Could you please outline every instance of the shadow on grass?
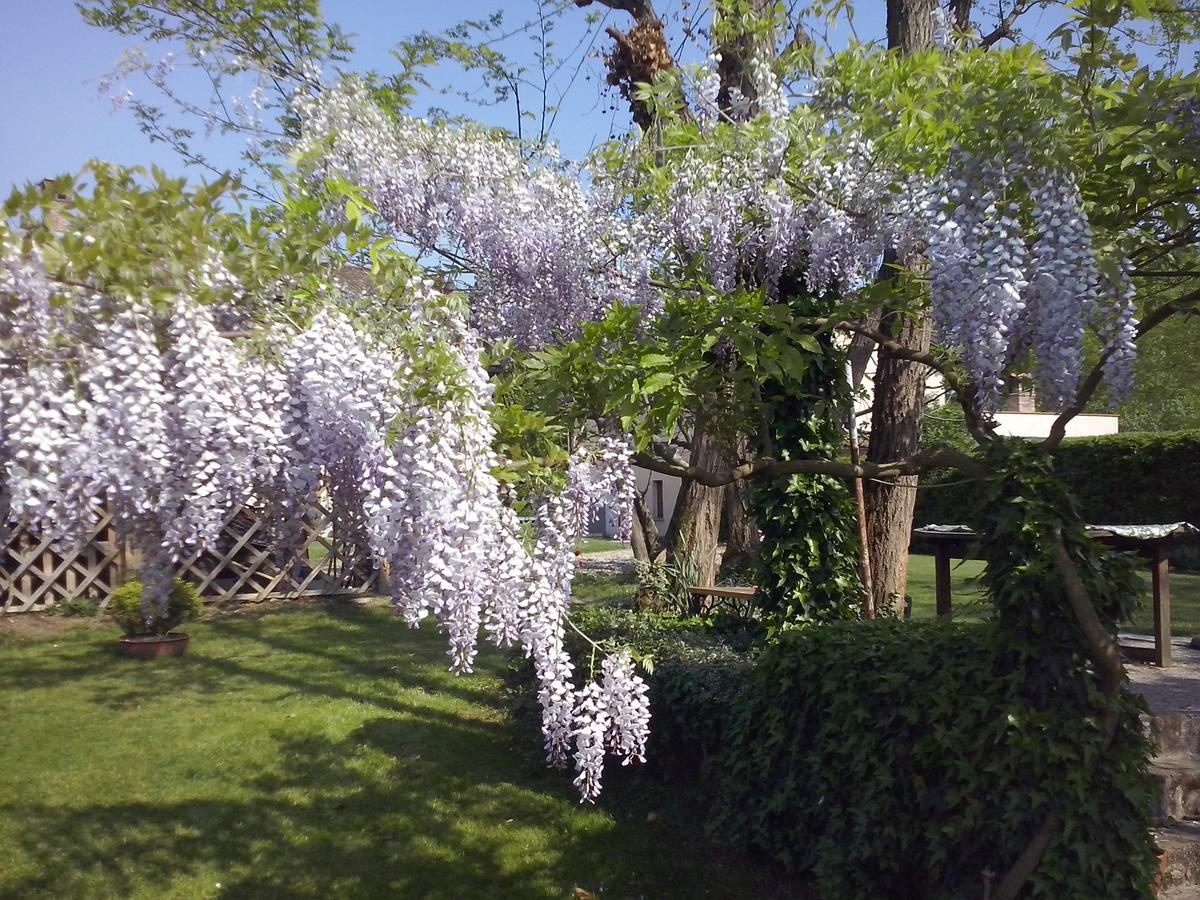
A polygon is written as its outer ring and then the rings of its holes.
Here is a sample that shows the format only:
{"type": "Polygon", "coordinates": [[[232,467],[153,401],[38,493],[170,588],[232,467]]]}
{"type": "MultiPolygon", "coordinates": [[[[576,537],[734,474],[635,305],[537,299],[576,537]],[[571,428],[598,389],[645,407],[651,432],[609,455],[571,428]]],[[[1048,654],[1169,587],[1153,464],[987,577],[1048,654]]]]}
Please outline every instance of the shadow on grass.
{"type": "Polygon", "coordinates": [[[244,775],[223,797],[153,802],[111,802],[70,805],[0,803],[0,816],[23,823],[14,840],[24,868],[13,877],[0,872],[0,895],[18,897],[166,896],[186,892],[190,880],[212,879],[213,895],[229,897],[565,898],[577,884],[602,897],[799,897],[758,873],[738,879],[739,861],[706,844],[685,799],[616,771],[600,814],[577,806],[564,776],[545,771],[504,742],[504,734],[449,723],[374,717],[339,741],[318,735],[279,737],[275,762],[261,773],[244,775]],[[646,823],[647,805],[651,805],[674,820],[656,827],[646,823]]]}
{"type": "Polygon", "coordinates": [[[274,611],[268,622],[256,617],[215,618],[195,628],[191,647],[185,657],[148,663],[124,659],[118,654],[115,630],[41,642],[41,652],[0,662],[0,681],[19,682],[23,690],[52,689],[70,681],[88,685],[92,701],[115,709],[151,703],[167,693],[186,693],[217,700],[243,685],[275,685],[281,689],[275,700],[311,694],[373,705],[390,712],[412,712],[417,706],[396,698],[396,689],[415,689],[428,694],[444,694],[470,702],[487,702],[487,689],[448,673],[448,659],[431,648],[430,644],[444,645],[445,638],[437,633],[431,621],[414,630],[381,610],[331,604],[318,610],[310,606],[274,611]],[[299,656],[322,664],[280,667],[279,660],[299,656]],[[369,680],[373,692],[350,690],[345,684],[369,680]]]}
{"type": "Polygon", "coordinates": [[[222,896],[351,897],[520,897],[565,894],[582,870],[620,877],[620,860],[604,860],[591,835],[566,821],[572,810],[561,799],[504,781],[487,761],[498,753],[494,742],[474,730],[427,724],[419,755],[411,753],[414,738],[406,723],[376,717],[341,741],[309,736],[282,744],[277,769],[252,778],[237,793],[246,799],[90,805],[76,808],[0,804],[0,815],[21,819],[20,850],[38,873],[0,886],[6,896],[92,897],[97,878],[118,895],[167,889],[183,876],[218,871],[222,896]],[[522,855],[520,838],[503,832],[530,827],[558,832],[557,841],[522,855]],[[504,826],[480,827],[480,822],[505,822],[504,826]]]}
{"type": "Polygon", "coordinates": [[[107,712],[91,718],[63,774],[73,779],[104,766],[104,785],[125,783],[111,771],[120,762],[90,760],[78,751],[93,742],[111,741],[110,754],[144,740],[164,742],[128,772],[133,791],[108,787],[62,794],[40,787],[11,790],[0,798],[0,821],[14,823],[0,852],[0,896],[72,898],[122,896],[521,898],[568,896],[576,883],[602,897],[717,896],[794,896],[702,839],[698,801],[611,765],[600,811],[579,807],[567,774],[547,771],[535,750],[536,728],[508,721],[497,693],[498,654],[481,656],[482,678],[456,679],[446,671],[445,638],[430,628],[412,631],[380,609],[335,604],[208,619],[194,627],[193,647],[184,658],[142,664],[116,657],[113,632],[28,643],[0,657],[0,711],[8,694],[21,693],[23,715],[67,722],[74,711],[99,703],[107,712]],[[177,736],[171,723],[203,722],[216,738],[199,751],[177,736]],[[280,726],[285,708],[305,718],[302,731],[280,726]],[[142,738],[132,732],[141,722],[155,730],[142,738]]]}

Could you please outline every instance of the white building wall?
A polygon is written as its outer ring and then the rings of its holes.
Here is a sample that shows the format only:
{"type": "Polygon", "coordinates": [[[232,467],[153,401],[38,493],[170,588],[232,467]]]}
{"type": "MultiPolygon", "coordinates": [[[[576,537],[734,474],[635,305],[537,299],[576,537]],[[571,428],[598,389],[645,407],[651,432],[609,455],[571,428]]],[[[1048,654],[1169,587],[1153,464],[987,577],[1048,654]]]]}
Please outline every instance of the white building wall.
{"type": "Polygon", "coordinates": [[[665,532],[671,521],[681,486],[681,481],[679,477],[652,472],[634,465],[637,486],[654,518],[655,523],[660,532],[665,532]],[[655,509],[656,491],[655,481],[662,483],[662,509],[655,509]]]}
{"type": "MultiPolygon", "coordinates": [[[[994,415],[999,425],[997,432],[1002,435],[1036,439],[1047,438],[1058,414],[1047,412],[999,412],[994,415]]],[[[1119,416],[1112,414],[1079,414],[1067,424],[1066,437],[1075,437],[1114,434],[1119,432],[1119,416]]]]}

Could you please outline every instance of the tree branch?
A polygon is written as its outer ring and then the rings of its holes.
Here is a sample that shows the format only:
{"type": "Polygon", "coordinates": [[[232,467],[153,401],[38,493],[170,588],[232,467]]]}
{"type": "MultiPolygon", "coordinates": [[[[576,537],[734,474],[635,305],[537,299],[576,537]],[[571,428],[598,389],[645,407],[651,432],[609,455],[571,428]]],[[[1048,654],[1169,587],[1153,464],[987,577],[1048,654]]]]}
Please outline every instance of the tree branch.
{"type": "MultiPolygon", "coordinates": [[[[1077,416],[1082,413],[1098,389],[1103,379],[1104,367],[1111,355],[1111,350],[1106,350],[1081,385],[1072,404],[1057,417],[1051,427],[1048,437],[1042,442],[1041,449],[1048,452],[1059,445],[1065,436],[1068,424],[1077,416]]],[[[1139,324],[1136,335],[1138,341],[1149,331],[1174,315],[1200,303],[1200,289],[1196,289],[1173,300],[1162,304],[1146,316],[1139,324]]]]}
{"type": "Polygon", "coordinates": [[[656,17],[652,5],[646,0],[573,0],[576,6],[582,8],[589,6],[595,3],[612,10],[627,12],[639,21],[645,18],[656,17]]]}
{"type": "Polygon", "coordinates": [[[726,472],[714,472],[697,466],[668,462],[652,454],[642,452],[634,455],[633,462],[640,467],[662,474],[691,479],[710,487],[719,487],[739,481],[754,479],[771,479],[796,474],[813,474],[844,478],[864,478],[888,480],[905,475],[914,475],[937,468],[956,468],[969,474],[980,475],[987,473],[984,465],[966,454],[952,449],[940,449],[916,454],[908,459],[880,464],[867,462],[856,465],[825,459],[778,460],[771,458],[758,458],[734,467],[726,472]]]}
{"type": "Polygon", "coordinates": [[[999,22],[994,30],[980,39],[979,46],[986,49],[1003,39],[1011,36],[1013,32],[1013,26],[1018,18],[1032,6],[1030,0],[1014,3],[1013,9],[999,22]]]}

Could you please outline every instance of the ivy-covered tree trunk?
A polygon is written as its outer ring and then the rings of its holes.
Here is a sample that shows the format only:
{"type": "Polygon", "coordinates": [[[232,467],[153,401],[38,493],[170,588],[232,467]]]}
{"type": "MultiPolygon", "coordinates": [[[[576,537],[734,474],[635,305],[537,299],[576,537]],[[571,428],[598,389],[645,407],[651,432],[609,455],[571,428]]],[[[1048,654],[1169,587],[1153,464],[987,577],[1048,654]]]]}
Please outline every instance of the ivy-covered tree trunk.
{"type": "MultiPolygon", "coordinates": [[[[756,568],[760,605],[777,626],[787,622],[855,619],[863,594],[858,568],[857,516],[851,491],[844,480],[822,475],[792,475],[754,488],[753,513],[763,535],[756,568]]],[[[817,338],[817,349],[796,347],[807,363],[801,376],[765,380],[761,390],[770,415],[768,426],[777,459],[836,457],[844,444],[845,430],[839,418],[846,407],[845,354],[834,347],[827,334],[817,338]]],[[[799,286],[787,279],[781,285],[781,295],[793,294],[790,304],[796,317],[820,316],[827,312],[798,290],[799,286]]]]}
{"type": "MultiPolygon", "coordinates": [[[[1143,702],[1129,690],[1117,644],[1117,626],[1132,614],[1141,588],[1134,564],[1127,555],[1111,553],[1091,540],[1073,499],[1052,471],[1047,453],[1018,439],[999,439],[983,449],[991,476],[984,482],[986,498],[976,513],[985,568],[981,579],[993,605],[995,672],[1016,673],[1014,707],[1025,722],[1045,721],[1065,698],[1073,708],[1092,710],[1094,725],[1079,739],[1091,744],[1090,752],[1062,757],[1046,754],[1040,770],[1026,775],[1039,790],[1029,792],[1027,818],[1038,825],[1003,841],[1009,856],[989,893],[994,900],[1017,900],[1036,871],[1056,897],[1069,887],[1072,896],[1107,896],[1116,882],[1127,886],[1122,895],[1147,896],[1156,864],[1148,824],[1147,744],[1139,718],[1143,702]],[[1111,876],[1092,884],[1093,866],[1080,867],[1079,845],[1108,845],[1108,858],[1125,870],[1119,882],[1111,876]],[[1071,821],[1073,833],[1064,835],[1063,823],[1071,821]]],[[[1046,740],[1046,726],[1039,725],[1038,740],[1046,740]]]]}

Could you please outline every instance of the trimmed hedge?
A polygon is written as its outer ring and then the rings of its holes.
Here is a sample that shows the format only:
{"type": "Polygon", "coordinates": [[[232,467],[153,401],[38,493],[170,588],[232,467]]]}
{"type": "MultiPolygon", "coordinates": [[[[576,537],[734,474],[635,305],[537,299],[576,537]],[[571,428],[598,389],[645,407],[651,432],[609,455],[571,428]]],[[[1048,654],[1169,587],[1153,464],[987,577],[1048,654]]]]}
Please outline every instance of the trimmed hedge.
{"type": "MultiPolygon", "coordinates": [[[[1065,480],[1085,522],[1104,524],[1146,524],[1187,521],[1200,525],[1200,430],[1153,433],[1129,433],[1065,440],[1052,454],[1054,474],[1065,480]]],[[[968,482],[918,491],[914,521],[917,525],[973,523],[971,511],[978,508],[980,489],[976,482],[968,482]]],[[[963,482],[962,474],[952,473],[926,483],[932,485],[948,482],[963,482]]]]}
{"type": "Polygon", "coordinates": [[[617,640],[651,656],[652,735],[647,757],[653,771],[703,784],[713,798],[710,831],[725,842],[759,849],[786,867],[810,876],[820,898],[952,898],[982,896],[987,870],[998,880],[1052,805],[1065,820],[1023,898],[1147,898],[1155,861],[1148,828],[1150,785],[1144,768],[1147,746],[1137,718],[1141,701],[1127,694],[1115,746],[1097,762],[1100,739],[1091,705],[1091,675],[1064,681],[1047,706],[1030,700],[1020,674],[1003,668],[994,626],[939,623],[829,623],[787,632],[756,653],[757,631],[743,626],[712,628],[698,621],[592,606],[571,614],[592,637],[617,640]]]}
{"type": "Polygon", "coordinates": [[[1138,718],[1142,701],[1126,693],[1116,743],[1105,755],[1090,698],[1077,686],[1095,682],[1091,675],[1063,682],[1049,705],[1032,702],[1020,674],[995,669],[997,632],[989,625],[879,622],[833,623],[786,634],[761,654],[736,710],[715,770],[720,772],[715,829],[761,848],[789,868],[810,873],[819,896],[831,898],[955,898],[984,896],[989,877],[997,883],[1051,808],[1062,821],[1023,898],[1149,898],[1155,858],[1149,832],[1150,785],[1144,763],[1147,747],[1138,718]]]}

